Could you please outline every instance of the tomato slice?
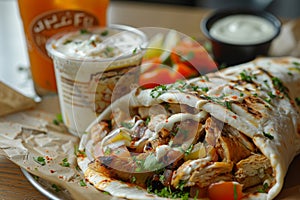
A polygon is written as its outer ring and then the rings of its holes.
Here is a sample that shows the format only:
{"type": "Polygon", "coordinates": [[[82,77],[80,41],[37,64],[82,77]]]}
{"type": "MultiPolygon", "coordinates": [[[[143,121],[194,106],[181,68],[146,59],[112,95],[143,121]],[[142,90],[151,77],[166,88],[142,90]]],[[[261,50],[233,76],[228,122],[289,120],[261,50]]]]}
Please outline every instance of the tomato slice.
{"type": "Polygon", "coordinates": [[[217,70],[217,66],[206,51],[200,44],[195,41],[187,41],[183,40],[177,45],[173,48],[171,54],[168,54],[167,60],[160,57],[155,57],[151,59],[144,59],[141,68],[141,73],[139,83],[143,88],[152,88],[159,85],[163,84],[167,84],[176,82],[177,80],[194,77],[209,72],[217,70]]]}
{"type": "Polygon", "coordinates": [[[208,53],[203,46],[196,42],[191,42],[183,41],[176,46],[172,49],[172,51],[171,58],[174,63],[183,63],[187,65],[196,69],[201,74],[209,72],[216,71],[218,69],[216,64],[208,53]]]}
{"type": "Polygon", "coordinates": [[[158,85],[167,84],[173,83],[180,79],[183,79],[184,77],[183,75],[179,73],[174,69],[170,67],[159,67],[154,70],[142,73],[140,76],[139,83],[141,87],[146,88],[152,88],[158,86],[158,85]]]}
{"type": "Polygon", "coordinates": [[[208,191],[208,195],[210,200],[241,200],[244,195],[242,191],[242,185],[236,182],[217,182],[219,183],[215,183],[209,186],[208,191]]]}
{"type": "Polygon", "coordinates": [[[184,63],[178,63],[174,65],[173,64],[173,69],[183,76],[183,77],[188,78],[197,76],[198,73],[196,69],[194,68],[192,68],[188,66],[184,63]]]}

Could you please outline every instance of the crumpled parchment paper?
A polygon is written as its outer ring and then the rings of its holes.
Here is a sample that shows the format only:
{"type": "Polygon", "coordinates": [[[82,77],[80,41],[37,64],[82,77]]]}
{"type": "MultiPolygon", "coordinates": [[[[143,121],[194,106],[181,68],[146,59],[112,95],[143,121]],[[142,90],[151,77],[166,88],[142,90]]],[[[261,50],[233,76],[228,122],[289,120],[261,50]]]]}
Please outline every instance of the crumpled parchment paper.
{"type": "Polygon", "coordinates": [[[31,108],[33,108],[36,104],[34,100],[30,98],[26,97],[18,92],[14,90],[2,82],[0,80],[0,116],[3,116],[8,114],[13,113],[31,108]]]}
{"type": "MultiPolygon", "coordinates": [[[[79,139],[67,132],[63,124],[54,124],[52,120],[57,117],[53,114],[48,113],[40,109],[36,109],[20,113],[13,114],[0,118],[0,154],[5,156],[13,162],[35,176],[48,181],[53,187],[53,193],[67,190],[70,196],[70,199],[99,199],[100,195],[102,199],[110,199],[109,195],[101,193],[85,181],[83,176],[77,167],[76,158],[76,149],[78,145],[79,139]]],[[[52,105],[39,105],[39,108],[46,108],[52,105]]],[[[57,104],[56,97],[54,103],[57,104]]],[[[47,104],[51,103],[46,101],[47,104]]]]}

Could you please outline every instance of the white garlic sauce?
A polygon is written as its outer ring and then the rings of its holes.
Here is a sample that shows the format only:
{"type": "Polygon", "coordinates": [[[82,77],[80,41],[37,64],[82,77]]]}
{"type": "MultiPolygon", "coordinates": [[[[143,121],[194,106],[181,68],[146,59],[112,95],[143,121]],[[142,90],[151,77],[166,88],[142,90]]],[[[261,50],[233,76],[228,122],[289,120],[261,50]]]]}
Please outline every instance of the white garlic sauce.
{"type": "Polygon", "coordinates": [[[132,54],[139,46],[143,42],[140,36],[128,31],[120,31],[115,29],[111,29],[106,29],[83,30],[69,33],[68,33],[63,36],[53,43],[53,47],[59,52],[63,54],[72,58],[93,58],[98,59],[104,58],[104,59],[108,58],[119,57],[117,56],[132,54]]]}
{"type": "Polygon", "coordinates": [[[243,14],[238,14],[236,15],[228,16],[221,19],[215,22],[212,26],[209,31],[211,36],[219,41],[228,43],[233,44],[241,45],[256,44],[264,42],[270,39],[276,34],[276,30],[273,24],[268,20],[258,16],[243,14]]]}

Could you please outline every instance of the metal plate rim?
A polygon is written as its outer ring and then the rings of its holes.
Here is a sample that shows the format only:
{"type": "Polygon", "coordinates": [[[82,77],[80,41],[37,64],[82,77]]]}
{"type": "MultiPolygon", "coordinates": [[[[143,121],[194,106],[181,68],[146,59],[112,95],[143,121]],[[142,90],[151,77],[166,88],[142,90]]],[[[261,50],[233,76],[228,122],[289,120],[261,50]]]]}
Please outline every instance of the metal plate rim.
{"type": "Polygon", "coordinates": [[[35,180],[33,176],[23,168],[20,168],[22,172],[26,178],[33,186],[34,187],[42,194],[52,200],[62,200],[62,199],[58,197],[54,194],[48,190],[43,187],[37,180],[35,180]]]}

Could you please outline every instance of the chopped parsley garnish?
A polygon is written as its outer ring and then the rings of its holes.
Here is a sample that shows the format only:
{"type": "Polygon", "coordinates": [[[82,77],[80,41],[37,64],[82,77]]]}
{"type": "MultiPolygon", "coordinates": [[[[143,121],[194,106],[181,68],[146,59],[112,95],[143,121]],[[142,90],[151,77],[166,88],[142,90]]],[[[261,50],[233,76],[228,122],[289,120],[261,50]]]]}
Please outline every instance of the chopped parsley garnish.
{"type": "Polygon", "coordinates": [[[151,184],[147,187],[147,191],[156,194],[157,196],[169,198],[174,199],[188,200],[189,198],[189,193],[188,191],[178,190],[172,190],[170,186],[165,187],[161,189],[153,189],[151,184]]]}
{"type": "Polygon", "coordinates": [[[188,149],[184,152],[186,154],[184,155],[189,155],[192,151],[193,147],[193,144],[191,144],[188,149]]]}
{"type": "Polygon", "coordinates": [[[203,77],[204,77],[206,81],[210,81],[209,80],[208,76],[204,75],[203,77]]]}
{"type": "Polygon", "coordinates": [[[267,93],[270,98],[275,98],[277,96],[275,95],[271,92],[269,92],[267,93]]]}
{"type": "Polygon", "coordinates": [[[137,48],[135,48],[132,53],[132,54],[136,54],[137,50],[137,48]]]}
{"type": "Polygon", "coordinates": [[[158,86],[151,90],[150,95],[152,98],[157,98],[161,95],[167,91],[168,91],[168,89],[166,85],[161,85],[159,86],[158,86]]]}
{"type": "Polygon", "coordinates": [[[60,163],[61,166],[66,167],[70,167],[70,163],[68,162],[68,158],[64,158],[62,161],[62,163],[60,163]]]}
{"type": "Polygon", "coordinates": [[[232,106],[230,101],[225,101],[224,104],[227,109],[232,110],[232,106]]]}
{"type": "Polygon", "coordinates": [[[68,44],[72,42],[72,40],[67,40],[62,44],[64,45],[68,44]]]}
{"type": "Polygon", "coordinates": [[[102,32],[101,31],[101,36],[107,36],[109,32],[110,31],[106,30],[102,32]]]}
{"type": "Polygon", "coordinates": [[[293,62],[291,63],[297,66],[300,66],[300,63],[296,62],[293,62]]]}
{"type": "Polygon", "coordinates": [[[270,104],[271,102],[271,98],[264,98],[263,100],[270,104]]]}
{"type": "Polygon", "coordinates": [[[86,29],[81,29],[80,32],[82,34],[86,34],[91,33],[86,29]]]}
{"type": "Polygon", "coordinates": [[[209,91],[208,87],[205,87],[200,89],[204,92],[208,92],[209,91]]]}
{"type": "Polygon", "coordinates": [[[180,188],[178,189],[183,190],[184,186],[185,186],[186,182],[185,180],[180,180],[177,187],[175,188],[180,188]]]}
{"type": "Polygon", "coordinates": [[[54,124],[58,126],[59,124],[59,123],[55,118],[53,121],[53,125],[54,124]]]}
{"type": "Polygon", "coordinates": [[[41,156],[37,157],[33,157],[34,161],[43,166],[46,164],[45,158],[41,156]]]}
{"type": "Polygon", "coordinates": [[[228,66],[224,63],[223,63],[217,67],[219,68],[217,69],[223,69],[227,67],[228,66]]]}
{"type": "Polygon", "coordinates": [[[233,190],[234,196],[234,200],[238,200],[238,195],[237,188],[236,184],[233,184],[233,190]]]}
{"type": "Polygon", "coordinates": [[[266,132],[263,132],[263,135],[269,139],[273,140],[274,139],[274,135],[273,137],[270,133],[266,132]]]}
{"type": "Polygon", "coordinates": [[[264,83],[267,88],[270,88],[270,85],[269,85],[267,80],[264,80],[264,83]]]}
{"type": "Polygon", "coordinates": [[[289,99],[288,92],[288,88],[285,87],[280,79],[276,77],[273,77],[272,80],[272,82],[276,89],[285,94],[287,98],[288,97],[289,99]]]}
{"type": "Polygon", "coordinates": [[[170,104],[168,103],[163,103],[163,105],[166,111],[167,109],[167,112],[170,108],[170,104]]]}
{"type": "Polygon", "coordinates": [[[110,155],[111,153],[111,148],[107,147],[107,148],[104,153],[106,155],[110,155]]]}
{"type": "Polygon", "coordinates": [[[56,192],[62,191],[61,190],[56,184],[52,184],[52,186],[51,186],[54,190],[56,192]]]}
{"type": "Polygon", "coordinates": [[[172,88],[173,86],[173,88],[178,90],[182,92],[183,90],[188,88],[191,86],[189,85],[185,82],[182,80],[177,80],[179,81],[175,81],[177,82],[170,87],[172,88]]]}
{"type": "Polygon", "coordinates": [[[299,107],[300,105],[300,97],[296,97],[295,100],[296,103],[299,107]]]}
{"type": "Polygon", "coordinates": [[[146,119],[145,124],[147,127],[151,119],[151,117],[149,115],[146,119]]]}
{"type": "Polygon", "coordinates": [[[296,97],[295,99],[297,106],[300,106],[300,97],[296,97]]]}
{"type": "Polygon", "coordinates": [[[243,97],[244,95],[244,93],[240,93],[240,97],[243,97]]]}
{"type": "Polygon", "coordinates": [[[266,183],[264,183],[262,188],[258,189],[258,192],[261,193],[266,193],[268,188],[269,188],[269,185],[266,183]]]}
{"type": "Polygon", "coordinates": [[[114,48],[109,46],[107,46],[105,50],[108,52],[113,52],[114,48]]]}
{"type": "Polygon", "coordinates": [[[57,114],[55,119],[53,119],[53,123],[56,125],[59,125],[60,123],[64,123],[63,122],[62,114],[57,114]]]}
{"type": "Polygon", "coordinates": [[[133,126],[134,125],[128,122],[121,122],[121,126],[127,128],[127,129],[131,129],[133,126]]]}
{"type": "Polygon", "coordinates": [[[94,47],[96,47],[97,46],[95,40],[90,40],[89,43],[91,45],[94,47]]]}
{"type": "Polygon", "coordinates": [[[81,170],[79,166],[78,165],[74,168],[79,172],[81,172],[81,170]]]}
{"type": "Polygon", "coordinates": [[[142,170],[142,168],[140,167],[136,167],[135,170],[135,172],[141,172],[142,170]]]}
{"type": "Polygon", "coordinates": [[[194,195],[194,200],[197,200],[198,199],[199,191],[200,190],[197,190],[195,196],[194,195]]]}
{"type": "Polygon", "coordinates": [[[85,187],[83,186],[87,186],[85,181],[82,179],[81,178],[80,183],[79,181],[80,186],[85,187]]]}
{"type": "Polygon", "coordinates": [[[293,76],[293,73],[289,72],[288,73],[289,76],[293,76]]]}
{"type": "Polygon", "coordinates": [[[246,70],[243,70],[240,74],[242,82],[243,81],[245,81],[249,83],[253,82],[252,77],[248,74],[246,70]]]}
{"type": "Polygon", "coordinates": [[[39,177],[35,175],[33,175],[33,178],[37,181],[39,181],[39,177]]]}
{"type": "Polygon", "coordinates": [[[75,145],[74,148],[74,154],[77,156],[84,156],[85,158],[86,154],[85,151],[83,151],[79,150],[79,149],[78,145],[75,145]]]}
{"type": "Polygon", "coordinates": [[[163,182],[165,181],[165,176],[164,175],[160,175],[159,178],[160,181],[163,182]]]}
{"type": "MultiPolygon", "coordinates": [[[[197,91],[199,87],[200,86],[195,85],[194,87],[194,85],[190,85],[190,87],[194,90],[192,91],[197,91]]],[[[202,91],[203,91],[203,90],[202,89],[202,91]]]]}
{"type": "Polygon", "coordinates": [[[131,179],[131,183],[135,183],[136,181],[136,177],[134,175],[131,179]]]}
{"type": "Polygon", "coordinates": [[[298,71],[300,71],[300,63],[296,62],[291,63],[294,65],[294,68],[290,68],[298,71]]]}
{"type": "Polygon", "coordinates": [[[205,95],[200,96],[205,99],[216,103],[227,108],[227,109],[232,110],[232,106],[231,103],[232,103],[231,101],[223,100],[223,99],[225,95],[223,94],[222,96],[218,97],[212,97],[205,95]]]}

